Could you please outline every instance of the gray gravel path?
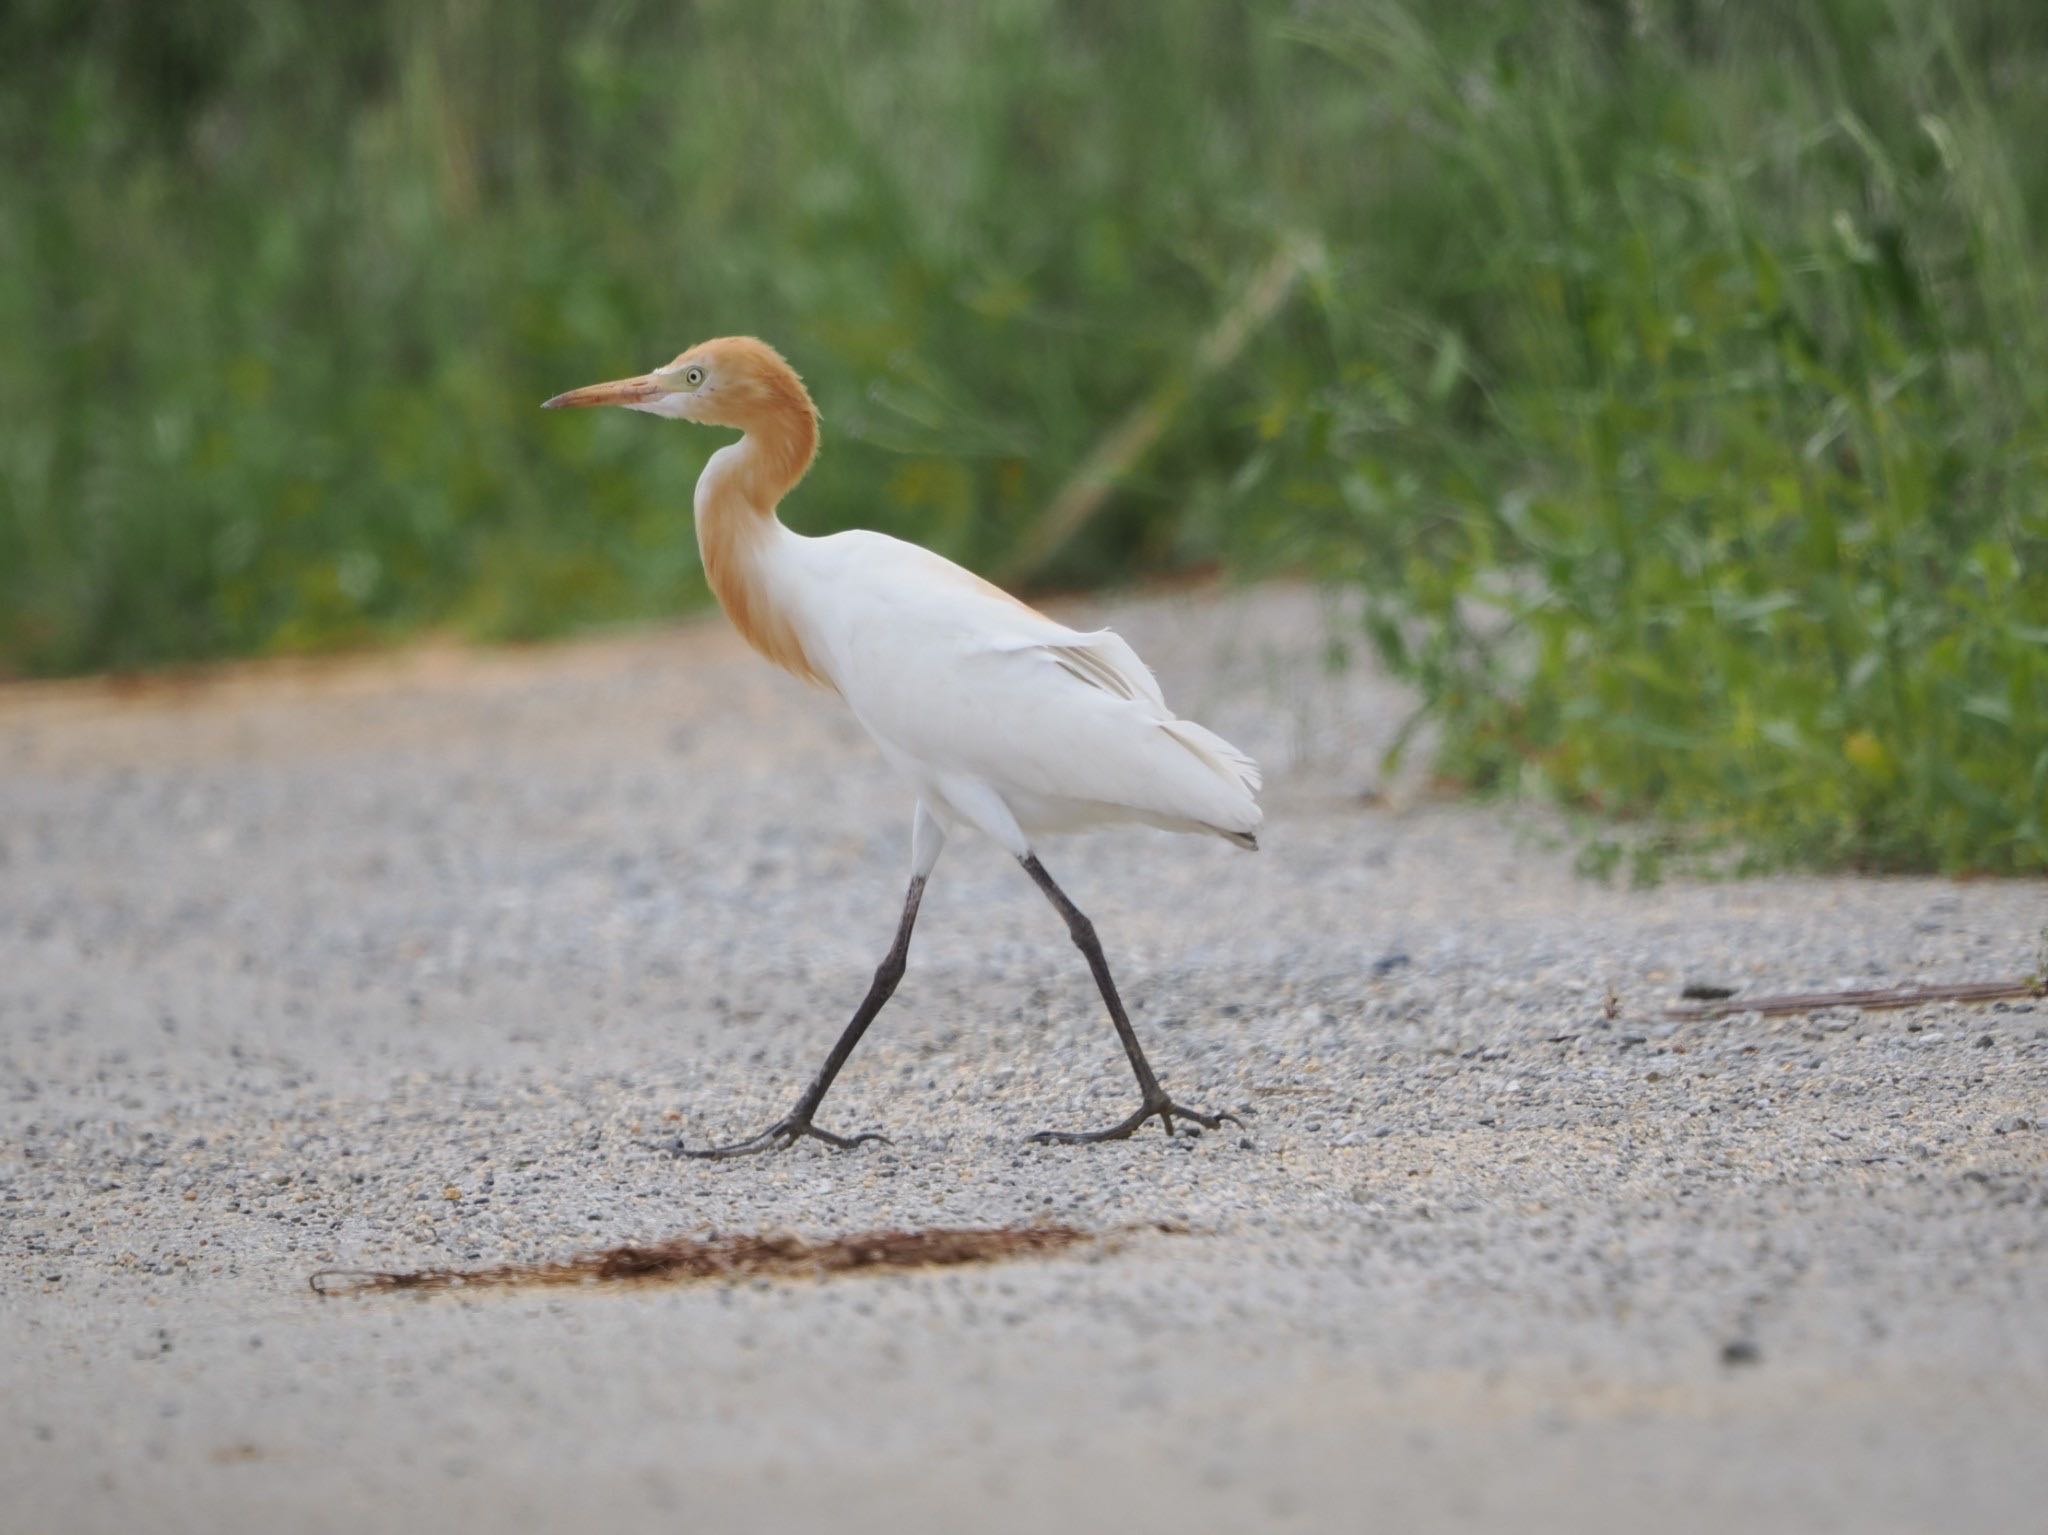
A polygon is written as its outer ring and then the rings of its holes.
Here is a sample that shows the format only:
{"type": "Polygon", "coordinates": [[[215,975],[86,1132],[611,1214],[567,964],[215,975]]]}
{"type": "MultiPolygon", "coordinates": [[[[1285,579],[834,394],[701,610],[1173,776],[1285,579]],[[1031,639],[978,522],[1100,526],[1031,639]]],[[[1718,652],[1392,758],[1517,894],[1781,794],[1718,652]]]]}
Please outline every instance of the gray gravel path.
{"type": "Polygon", "coordinates": [[[1078,1149],[1026,1147],[1029,1130],[1105,1122],[1130,1106],[1126,1068],[1058,919],[992,847],[956,841],[931,886],[907,981],[827,1105],[832,1128],[888,1130],[894,1147],[679,1165],[658,1144],[746,1133],[783,1109],[856,1000],[894,922],[910,807],[837,709],[758,666],[715,624],[531,652],[422,654],[120,693],[89,685],[0,692],[0,1522],[10,1531],[700,1528],[1270,1530],[2044,1530],[2048,1496],[2048,1008],[2023,1004],[1686,1024],[1659,1019],[1688,979],[1765,991],[2019,974],[2037,964],[2048,901],[2042,884],[1807,878],[1627,891],[1580,882],[1541,820],[1368,790],[1401,698],[1366,668],[1326,677],[1308,597],[1157,598],[1104,611],[1157,666],[1173,700],[1268,763],[1267,852],[1136,831],[1049,845],[1047,864],[1094,917],[1167,1085],[1187,1102],[1244,1111],[1249,1132],[1078,1149]],[[1105,1229],[1177,1222],[1108,1250],[969,1271],[724,1287],[312,1299],[304,1279],[318,1265],[489,1263],[707,1229],[812,1233],[1046,1219],[1105,1229]]]}

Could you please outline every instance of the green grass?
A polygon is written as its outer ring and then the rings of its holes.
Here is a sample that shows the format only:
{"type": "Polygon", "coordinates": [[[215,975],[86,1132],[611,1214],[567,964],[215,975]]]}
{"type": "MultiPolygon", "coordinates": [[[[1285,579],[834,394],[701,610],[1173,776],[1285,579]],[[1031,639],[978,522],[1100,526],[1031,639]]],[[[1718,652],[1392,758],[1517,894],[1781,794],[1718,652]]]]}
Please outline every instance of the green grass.
{"type": "Polygon", "coordinates": [[[1307,287],[1224,373],[1194,385],[1156,448],[1038,578],[1062,586],[1221,560],[1247,572],[1311,569],[1367,592],[1373,641],[1425,691],[1442,773],[1478,787],[1532,788],[1622,820],[1641,868],[1663,848],[1729,848],[1745,861],[2016,872],[2048,868],[2048,95],[2048,9],[2033,0],[1398,4],[776,4],[103,6],[19,0],[0,22],[0,672],[50,673],[377,642],[431,626],[502,638],[672,611],[703,599],[688,524],[689,485],[716,435],[621,415],[557,420],[534,408],[559,388],[648,366],[711,332],[767,334],[802,365],[826,414],[826,453],[789,514],[802,527],[881,526],[999,569],[1087,449],[1131,403],[1189,378],[1196,341],[1281,243],[1311,236],[1326,254],[1307,287]]]}
{"type": "Polygon", "coordinates": [[[2048,15],[2000,5],[1940,7],[1839,0],[1689,37],[1674,6],[1639,34],[1582,21],[1533,30],[1520,19],[1448,42],[1388,7],[1314,36],[1408,125],[1411,147],[1386,177],[1385,216],[1426,226],[1443,276],[1343,334],[1348,378],[1319,392],[1304,430],[1348,467],[1314,539],[1373,595],[1375,638],[1424,686],[1443,734],[1441,769],[1475,785],[1534,785],[1612,816],[1634,817],[1639,873],[1666,847],[1729,847],[1745,862],[2014,871],[2048,867],[2048,295],[2041,260],[2043,94],[2024,85],[2042,64],[2048,15]]]}

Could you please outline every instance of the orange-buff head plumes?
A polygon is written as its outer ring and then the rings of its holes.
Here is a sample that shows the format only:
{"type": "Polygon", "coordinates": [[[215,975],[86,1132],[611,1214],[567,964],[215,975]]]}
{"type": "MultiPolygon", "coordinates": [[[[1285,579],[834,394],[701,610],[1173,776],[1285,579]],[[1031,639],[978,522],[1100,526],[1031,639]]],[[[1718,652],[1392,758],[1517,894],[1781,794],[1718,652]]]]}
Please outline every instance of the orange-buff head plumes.
{"type": "Polygon", "coordinates": [[[724,337],[701,342],[651,373],[571,390],[546,402],[546,408],[614,405],[671,418],[740,430],[755,440],[760,455],[746,490],[759,509],[769,510],[803,475],[815,455],[819,433],[816,407],[797,372],[773,347],[754,337],[724,337]]]}

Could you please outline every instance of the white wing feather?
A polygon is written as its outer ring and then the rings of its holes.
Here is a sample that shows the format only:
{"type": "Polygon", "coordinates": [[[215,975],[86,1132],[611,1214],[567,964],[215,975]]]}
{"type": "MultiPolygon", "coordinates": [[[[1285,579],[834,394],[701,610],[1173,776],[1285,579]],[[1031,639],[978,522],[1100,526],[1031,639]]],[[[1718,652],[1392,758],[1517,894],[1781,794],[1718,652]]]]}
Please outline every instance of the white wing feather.
{"type": "Polygon", "coordinates": [[[930,777],[926,789],[944,798],[948,781],[971,783],[996,793],[1025,829],[1053,829],[1111,819],[1136,819],[1176,828],[1207,829],[1248,844],[1261,819],[1254,797],[1261,783],[1257,768],[1245,754],[1209,730],[1172,714],[1152,673],[1123,638],[1110,631],[1081,632],[1057,623],[931,552],[875,533],[849,533],[799,542],[816,654],[850,706],[893,761],[930,777]]]}

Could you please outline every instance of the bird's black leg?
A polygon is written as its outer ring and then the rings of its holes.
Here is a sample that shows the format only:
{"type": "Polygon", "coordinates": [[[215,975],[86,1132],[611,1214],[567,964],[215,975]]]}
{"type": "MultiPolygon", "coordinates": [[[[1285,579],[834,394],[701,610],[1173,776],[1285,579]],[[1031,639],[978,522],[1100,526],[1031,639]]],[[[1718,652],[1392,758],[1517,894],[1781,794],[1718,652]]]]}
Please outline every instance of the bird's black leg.
{"type": "Polygon", "coordinates": [[[894,943],[877,968],[870,989],[813,1080],[789,1115],[749,1139],[693,1152],[677,1144],[676,1154],[696,1158],[727,1158],[793,1146],[801,1138],[814,1138],[838,1149],[848,1149],[868,1141],[886,1141],[886,1137],[872,1131],[846,1138],[818,1128],[812,1122],[813,1115],[871,1022],[893,994],[905,970],[910,941],[926,880],[922,873],[911,879],[894,943]]]}
{"type": "Polygon", "coordinates": [[[1071,936],[1087,960],[1136,1077],[1141,1094],[1141,1106],[1125,1120],[1102,1130],[1082,1132],[1042,1131],[1030,1138],[1039,1143],[1077,1144],[1129,1138],[1146,1120],[1157,1117],[1168,1136],[1172,1136],[1176,1117],[1207,1130],[1219,1129],[1223,1123],[1242,1124],[1236,1117],[1227,1113],[1210,1114],[1186,1109],[1174,1103],[1159,1084],[1140,1045],[1120,999],[1091,921],[1060,889],[1034,855],[1028,853],[1019,861],[1065,920],[1071,936]]]}

